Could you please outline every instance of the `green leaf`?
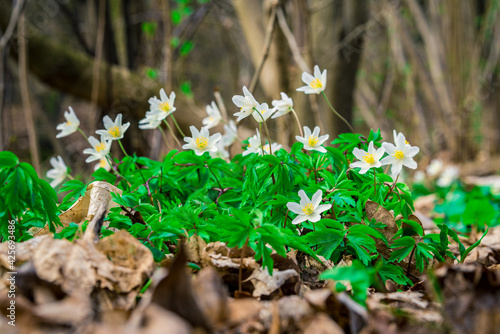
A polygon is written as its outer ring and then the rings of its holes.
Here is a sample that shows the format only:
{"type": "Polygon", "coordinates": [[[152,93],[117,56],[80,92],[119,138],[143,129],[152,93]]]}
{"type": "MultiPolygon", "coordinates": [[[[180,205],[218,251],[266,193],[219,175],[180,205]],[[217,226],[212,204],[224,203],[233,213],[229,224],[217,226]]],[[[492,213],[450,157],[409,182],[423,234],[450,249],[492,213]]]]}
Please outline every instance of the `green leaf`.
{"type": "Polygon", "coordinates": [[[388,242],[385,236],[380,232],[373,228],[366,225],[360,224],[354,224],[356,225],[352,225],[349,229],[349,233],[358,232],[356,233],[366,234],[376,238],[381,239],[388,246],[388,242]]]}
{"type": "Polygon", "coordinates": [[[463,223],[467,225],[478,225],[480,226],[484,224],[489,225],[495,216],[495,210],[491,203],[485,198],[479,199],[473,199],[467,202],[462,218],[463,218],[463,223]]]}
{"type": "Polygon", "coordinates": [[[348,246],[351,246],[354,250],[359,259],[363,262],[364,265],[368,265],[371,261],[370,252],[376,252],[375,240],[366,234],[361,232],[353,232],[349,231],[348,235],[347,233],[348,246]]]}
{"type": "Polygon", "coordinates": [[[317,249],[316,253],[326,258],[326,259],[330,259],[332,255],[336,250],[338,246],[342,243],[346,232],[333,229],[322,229],[307,234],[303,237],[304,241],[311,245],[317,245],[318,249],[317,249]]]}
{"type": "Polygon", "coordinates": [[[0,152],[0,169],[16,166],[19,162],[19,161],[16,155],[9,151],[4,151],[0,152]]]}
{"type": "Polygon", "coordinates": [[[405,285],[412,285],[412,281],[406,276],[403,269],[399,266],[394,265],[390,263],[386,263],[380,267],[377,271],[381,278],[383,282],[384,282],[389,279],[393,281],[398,284],[405,285]]]}
{"type": "Polygon", "coordinates": [[[484,233],[480,239],[466,249],[463,253],[461,251],[461,257],[460,262],[463,262],[468,255],[473,249],[477,247],[489,231],[489,228],[487,228],[487,229],[484,233]]]}
{"type": "Polygon", "coordinates": [[[367,297],[367,290],[373,282],[374,270],[364,265],[358,260],[353,260],[352,265],[348,267],[344,266],[338,266],[322,273],[319,277],[322,281],[328,279],[336,281],[349,281],[352,287],[353,299],[362,305],[364,305],[367,297]]]}
{"type": "Polygon", "coordinates": [[[157,27],[157,26],[156,22],[143,22],[141,26],[143,32],[149,37],[153,37],[156,31],[157,27]]]}
{"type": "Polygon", "coordinates": [[[190,41],[185,41],[187,42],[183,43],[180,49],[180,53],[181,57],[185,56],[189,54],[193,48],[193,43],[190,41]]]}
{"type": "Polygon", "coordinates": [[[87,188],[86,184],[78,180],[71,180],[64,183],[64,184],[59,191],[59,193],[65,192],[69,191],[70,192],[64,196],[63,202],[64,202],[72,198],[78,199],[80,197],[84,195],[87,188]]]}
{"type": "Polygon", "coordinates": [[[116,181],[117,176],[107,171],[103,168],[100,168],[92,174],[92,177],[95,178],[95,181],[105,181],[111,184],[114,184],[116,181]]]}

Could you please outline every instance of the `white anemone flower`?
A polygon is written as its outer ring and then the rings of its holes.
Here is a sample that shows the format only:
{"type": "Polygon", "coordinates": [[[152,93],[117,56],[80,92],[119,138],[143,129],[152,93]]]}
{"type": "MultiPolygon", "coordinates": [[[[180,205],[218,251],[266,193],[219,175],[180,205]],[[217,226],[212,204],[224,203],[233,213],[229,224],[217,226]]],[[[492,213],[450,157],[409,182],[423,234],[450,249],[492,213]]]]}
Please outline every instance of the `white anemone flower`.
{"type": "Polygon", "coordinates": [[[288,95],[283,92],[281,92],[281,100],[273,100],[272,103],[273,107],[277,110],[276,114],[275,112],[272,117],[273,119],[279,117],[288,113],[292,110],[293,106],[293,100],[287,96],[288,95]]]}
{"type": "MultiPolygon", "coordinates": [[[[281,145],[277,143],[272,143],[270,146],[268,142],[267,144],[264,145],[264,149],[263,150],[266,154],[270,154],[270,149],[272,150],[273,154],[274,154],[283,147],[281,145]]],[[[262,149],[259,153],[259,155],[262,155],[262,149]]]]}
{"type": "Polygon", "coordinates": [[[192,137],[184,137],[184,141],[188,143],[182,146],[183,149],[191,149],[195,151],[196,155],[200,156],[201,155],[206,152],[216,152],[217,148],[215,144],[221,139],[222,135],[219,133],[210,136],[207,128],[204,127],[203,126],[199,132],[194,126],[190,126],[190,130],[192,134],[192,137]]]}
{"type": "Polygon", "coordinates": [[[139,126],[138,127],[143,130],[150,129],[155,129],[159,127],[162,121],[158,119],[158,115],[152,114],[148,111],[145,118],[140,120],[139,122],[139,126]]]}
{"type": "Polygon", "coordinates": [[[224,125],[224,129],[225,133],[222,138],[222,142],[224,143],[224,146],[230,146],[237,138],[237,128],[235,122],[232,120],[230,120],[229,123],[224,125]]]}
{"type": "Polygon", "coordinates": [[[459,169],[455,166],[447,166],[443,171],[442,173],[436,182],[438,186],[444,188],[449,186],[458,178],[459,174],[459,169]]]}
{"type": "Polygon", "coordinates": [[[333,206],[330,204],[320,204],[322,200],[322,191],[318,190],[313,196],[311,200],[302,189],[298,193],[300,199],[300,203],[290,202],[287,203],[287,208],[298,215],[292,222],[292,224],[297,224],[307,220],[311,222],[318,222],[321,218],[321,213],[331,208],[333,206]]]}
{"type": "Polygon", "coordinates": [[[118,140],[123,138],[125,132],[131,124],[128,122],[122,125],[122,115],[123,114],[119,113],[116,118],[113,122],[110,117],[106,115],[103,119],[104,127],[105,125],[106,130],[98,130],[95,132],[103,138],[109,140],[118,140]]]}
{"type": "Polygon", "coordinates": [[[439,159],[433,159],[430,164],[427,166],[426,171],[429,176],[435,176],[439,174],[442,171],[443,167],[443,162],[439,159]]]}
{"type": "Polygon", "coordinates": [[[328,133],[327,135],[319,136],[320,130],[320,126],[316,126],[311,134],[310,127],[304,126],[304,137],[296,136],[296,140],[304,144],[304,149],[309,150],[315,150],[322,153],[326,153],[327,152],[325,148],[321,146],[329,137],[328,133]]]}
{"type": "Polygon", "coordinates": [[[356,147],[353,151],[354,156],[359,160],[350,164],[350,168],[362,168],[359,172],[360,174],[364,174],[371,168],[377,168],[382,166],[380,160],[384,154],[386,150],[382,147],[375,150],[373,140],[369,144],[368,151],[362,150],[356,147]]]}
{"type": "MultiPolygon", "coordinates": [[[[397,138],[400,134],[404,136],[402,132],[397,132],[394,128],[393,132],[393,136],[395,144],[397,140],[397,138]]],[[[409,144],[408,140],[405,139],[405,144],[410,145],[410,142],[409,144]]]]}
{"type": "Polygon", "coordinates": [[[175,111],[176,109],[174,105],[176,95],[175,92],[171,92],[170,97],[168,97],[163,87],[160,91],[160,100],[156,96],[149,99],[150,106],[150,110],[149,114],[152,116],[156,116],[158,120],[162,120],[175,111]]]}
{"type": "Polygon", "coordinates": [[[52,157],[50,160],[50,164],[52,165],[53,169],[48,170],[46,174],[47,178],[53,179],[50,183],[51,187],[55,187],[65,180],[64,179],[67,177],[68,170],[61,156],[57,156],[57,158],[52,157]]]}
{"type": "Polygon", "coordinates": [[[206,105],[206,109],[208,116],[202,120],[202,124],[208,129],[210,129],[218,125],[222,119],[221,113],[216,103],[212,101],[211,105],[206,105]]]}
{"type": "Polygon", "coordinates": [[[229,152],[225,149],[225,146],[223,140],[219,140],[215,145],[217,149],[214,153],[213,151],[209,153],[212,158],[220,158],[224,160],[228,159],[230,155],[229,156],[229,152]]]}
{"type": "Polygon", "coordinates": [[[69,106],[69,112],[67,111],[64,112],[64,117],[66,120],[66,122],[58,124],[56,128],[57,130],[61,130],[61,132],[56,135],[56,138],[59,138],[67,136],[77,131],[79,127],[80,123],[80,122],[71,106],[69,106]]]}
{"type": "Polygon", "coordinates": [[[306,94],[318,94],[322,92],[326,88],[327,78],[327,70],[323,70],[322,74],[317,64],[314,67],[314,76],[306,72],[302,72],[302,80],[306,85],[296,89],[298,91],[302,91],[306,94]]]}
{"type": "Polygon", "coordinates": [[[395,145],[391,143],[384,142],[382,145],[388,155],[381,160],[382,165],[386,165],[390,164],[392,177],[395,178],[401,171],[403,166],[413,169],[417,169],[417,164],[412,158],[419,152],[419,148],[416,146],[412,146],[408,144],[403,134],[399,133],[395,141],[395,145]]]}
{"type": "Polygon", "coordinates": [[[99,159],[99,163],[97,163],[94,167],[94,169],[95,171],[99,169],[99,168],[103,168],[107,171],[109,171],[111,168],[111,166],[108,161],[104,156],[103,158],[99,159]]]}
{"type": "Polygon", "coordinates": [[[91,144],[92,148],[88,148],[83,151],[84,154],[89,154],[92,156],[89,156],[86,160],[87,163],[94,161],[99,160],[105,157],[109,154],[111,146],[112,141],[111,140],[107,140],[103,137],[101,137],[101,141],[97,140],[95,137],[91,136],[88,139],[89,143],[91,144]]]}
{"type": "Polygon", "coordinates": [[[258,107],[258,103],[253,96],[244,85],[243,90],[244,96],[238,95],[232,96],[232,100],[235,105],[240,108],[240,111],[232,115],[238,116],[237,121],[239,121],[249,116],[254,112],[254,108],[258,107]]]}
{"type": "Polygon", "coordinates": [[[249,154],[254,153],[261,155],[262,155],[262,149],[261,145],[262,145],[260,134],[258,130],[256,128],[256,135],[253,136],[248,139],[249,144],[246,149],[241,155],[245,156],[249,154]]]}
{"type": "Polygon", "coordinates": [[[256,108],[258,110],[253,112],[252,115],[257,122],[260,123],[264,122],[275,112],[275,108],[270,109],[267,103],[261,103],[263,104],[259,104],[256,108]]]}

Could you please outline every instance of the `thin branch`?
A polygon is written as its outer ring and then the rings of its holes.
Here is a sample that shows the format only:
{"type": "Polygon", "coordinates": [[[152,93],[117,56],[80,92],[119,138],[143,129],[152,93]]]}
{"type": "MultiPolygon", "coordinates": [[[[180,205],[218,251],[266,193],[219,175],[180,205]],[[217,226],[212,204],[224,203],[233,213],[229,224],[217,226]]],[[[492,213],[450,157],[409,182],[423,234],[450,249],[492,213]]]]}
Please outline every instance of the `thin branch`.
{"type": "Polygon", "coordinates": [[[25,116],[32,164],[39,175],[41,171],[38,144],[35,124],[31,107],[29,92],[27,65],[27,40],[25,37],[25,17],[23,12],[19,18],[18,31],[19,59],[18,61],[19,77],[21,94],[23,109],[25,116]]]}
{"type": "Polygon", "coordinates": [[[12,11],[11,20],[10,20],[5,32],[1,37],[0,40],[0,50],[3,50],[11,37],[19,19],[22,10],[24,6],[24,0],[19,0],[16,5],[12,11]]]}
{"type": "Polygon", "coordinates": [[[100,77],[100,71],[103,53],[104,42],[105,24],[105,19],[106,1],[100,1],[98,11],[98,26],[95,51],[95,56],[93,65],[92,78],[91,105],[89,115],[91,122],[90,127],[94,128],[96,124],[97,106],[98,97],[99,93],[100,77]]]}
{"type": "MultiPolygon", "coordinates": [[[[5,48],[13,33],[14,29],[17,24],[21,12],[24,5],[24,0],[20,0],[16,2],[16,5],[12,11],[11,17],[8,25],[4,34],[0,38],[0,124],[4,124],[3,119],[4,109],[3,109],[5,89],[5,71],[4,67],[5,63],[5,54],[6,56],[5,48]]],[[[0,151],[4,150],[4,146],[3,142],[4,136],[4,129],[3,125],[0,125],[0,151]]]]}
{"type": "Polygon", "coordinates": [[[301,54],[298,46],[294,36],[287,24],[285,16],[281,7],[278,8],[276,13],[278,21],[279,26],[285,37],[287,41],[295,61],[298,65],[301,68],[302,72],[306,72],[310,73],[311,71],[309,67],[304,59],[301,54]]]}
{"type": "Polygon", "coordinates": [[[251,82],[249,90],[252,94],[258,82],[262,70],[265,62],[268,56],[273,34],[275,29],[276,15],[276,4],[273,4],[271,11],[271,13],[266,30],[266,34],[264,42],[264,46],[261,58],[258,65],[251,82]]]}
{"type": "Polygon", "coordinates": [[[217,87],[214,91],[214,96],[217,104],[220,110],[223,119],[227,124],[228,120],[227,110],[226,108],[223,100],[221,96],[220,92],[217,87]]]}

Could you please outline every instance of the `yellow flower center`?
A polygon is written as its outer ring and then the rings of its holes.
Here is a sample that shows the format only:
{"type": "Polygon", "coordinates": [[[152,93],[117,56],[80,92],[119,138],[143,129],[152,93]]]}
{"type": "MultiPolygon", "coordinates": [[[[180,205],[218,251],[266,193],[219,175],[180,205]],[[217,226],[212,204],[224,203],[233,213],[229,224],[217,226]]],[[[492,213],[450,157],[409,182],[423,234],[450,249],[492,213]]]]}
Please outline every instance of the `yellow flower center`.
{"type": "Polygon", "coordinates": [[[116,138],[120,136],[120,129],[116,126],[111,127],[108,131],[108,132],[112,137],[116,138]]]}
{"type": "Polygon", "coordinates": [[[99,167],[105,168],[107,164],[107,162],[105,158],[101,159],[100,158],[99,167]]]}
{"type": "Polygon", "coordinates": [[[409,143],[406,139],[405,142],[405,144],[409,145],[409,143]]]}
{"type": "Polygon", "coordinates": [[[314,147],[318,142],[318,137],[317,137],[313,135],[311,135],[308,140],[308,142],[309,146],[314,147]]]}
{"type": "Polygon", "coordinates": [[[402,151],[398,150],[396,150],[394,154],[394,157],[399,160],[404,159],[404,153],[402,151]]]}
{"type": "Polygon", "coordinates": [[[311,215],[314,211],[314,207],[312,203],[310,203],[306,205],[302,208],[303,212],[307,215],[311,215]]]}
{"type": "Polygon", "coordinates": [[[264,109],[260,111],[261,113],[262,114],[263,114],[267,111],[264,109]]]}
{"type": "Polygon", "coordinates": [[[375,162],[374,155],[369,153],[367,153],[367,154],[363,156],[364,163],[365,162],[369,164],[373,164],[375,162]]]}
{"type": "Polygon", "coordinates": [[[66,122],[66,126],[71,126],[72,124],[72,122],[68,121],[66,122]]]}
{"type": "Polygon", "coordinates": [[[198,137],[196,140],[196,144],[199,149],[201,150],[205,149],[208,145],[208,141],[206,137],[198,137]]]}
{"type": "Polygon", "coordinates": [[[316,78],[316,79],[313,80],[310,84],[310,86],[314,89],[322,88],[323,86],[320,80],[316,78]]]}
{"type": "Polygon", "coordinates": [[[168,102],[162,102],[164,103],[160,103],[160,109],[165,112],[167,112],[171,109],[170,106],[168,102]]]}
{"type": "Polygon", "coordinates": [[[103,151],[105,148],[105,144],[103,143],[101,143],[97,145],[96,144],[95,149],[98,153],[99,152],[103,151]]]}

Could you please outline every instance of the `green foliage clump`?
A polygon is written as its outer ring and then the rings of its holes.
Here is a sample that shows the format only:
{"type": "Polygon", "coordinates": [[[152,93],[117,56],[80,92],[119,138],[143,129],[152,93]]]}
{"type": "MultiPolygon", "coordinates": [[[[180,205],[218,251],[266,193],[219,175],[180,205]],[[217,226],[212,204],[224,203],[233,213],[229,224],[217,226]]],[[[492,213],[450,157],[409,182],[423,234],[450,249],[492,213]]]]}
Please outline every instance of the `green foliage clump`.
{"type": "MultiPolygon", "coordinates": [[[[124,192],[120,195],[113,194],[113,201],[119,204],[108,213],[109,227],[127,230],[151,250],[156,260],[160,262],[181,237],[199,236],[207,242],[223,241],[230,247],[242,247],[247,245],[255,251],[255,257],[272,275],[273,267],[272,251],[285,257],[287,251],[294,249],[307,254],[321,261],[320,256],[337,264],[345,258],[354,259],[351,267],[339,267],[325,273],[320,277],[337,281],[350,280],[356,299],[362,302],[366,297],[366,288],[390,280],[401,285],[412,285],[409,265],[413,262],[420,273],[432,261],[444,261],[456,258],[449,248],[449,237],[460,245],[460,260],[464,259],[476,244],[465,250],[456,233],[444,224],[440,224],[441,234],[424,236],[422,226],[409,218],[414,210],[411,192],[404,183],[394,182],[381,168],[373,168],[363,175],[348,166],[355,159],[352,152],[355,147],[366,150],[370,142],[380,148],[382,139],[379,132],[371,131],[367,139],[360,134],[343,134],[332,142],[333,147],[327,147],[325,153],[303,150],[303,143],[295,143],[289,152],[281,148],[274,155],[238,154],[229,161],[211,157],[208,153],[198,156],[192,151],[172,151],[160,162],[143,157],[127,156],[122,161],[115,161],[113,173],[100,168],[92,175],[95,181],[106,181],[115,185],[124,192]],[[287,209],[287,203],[299,201],[297,193],[300,189],[310,195],[321,189],[323,203],[333,205],[317,223],[306,221],[296,225],[292,224],[294,214],[287,209]],[[397,221],[399,231],[388,240],[384,232],[385,224],[375,219],[368,219],[365,207],[369,200],[403,218],[397,221]],[[383,254],[380,247],[390,251],[390,255],[383,254]],[[401,262],[406,259],[410,264],[405,267],[401,262]]],[[[45,181],[39,179],[28,164],[21,163],[9,152],[0,155],[0,179],[9,189],[0,194],[7,205],[1,215],[18,218],[21,232],[41,221],[50,223],[51,229],[58,223],[55,193],[45,181]]],[[[59,207],[63,211],[85,193],[87,185],[76,179],[65,183],[61,191],[67,193],[59,207]]],[[[81,227],[72,223],[56,236],[73,239],[81,227]]],[[[112,231],[104,229],[102,234],[107,235],[112,231]]]]}
{"type": "Polygon", "coordinates": [[[16,155],[8,151],[1,151],[0,157],[0,235],[4,241],[9,237],[8,225],[10,221],[15,220],[15,229],[14,227],[16,241],[22,241],[31,238],[30,234],[26,232],[31,228],[36,227],[43,227],[48,224],[50,230],[55,232],[55,227],[61,224],[58,216],[59,210],[57,206],[57,195],[53,188],[44,180],[39,178],[34,168],[29,164],[24,162],[20,162],[16,155]]]}

